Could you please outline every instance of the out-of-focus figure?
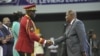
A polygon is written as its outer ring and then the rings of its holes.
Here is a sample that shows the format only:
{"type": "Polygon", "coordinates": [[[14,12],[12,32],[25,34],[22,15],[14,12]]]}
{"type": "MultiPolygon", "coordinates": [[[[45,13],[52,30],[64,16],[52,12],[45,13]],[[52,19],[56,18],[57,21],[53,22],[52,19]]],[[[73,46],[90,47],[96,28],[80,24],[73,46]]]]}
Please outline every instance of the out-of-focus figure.
{"type": "Polygon", "coordinates": [[[92,50],[91,55],[94,56],[98,56],[98,50],[97,43],[97,39],[96,34],[93,29],[90,29],[88,32],[88,34],[89,40],[88,40],[90,44],[91,48],[91,52],[92,50]]]}
{"type": "MultiPolygon", "coordinates": [[[[43,45],[42,45],[38,42],[34,41],[34,48],[33,46],[34,50],[34,54],[33,52],[31,56],[44,56],[44,52],[43,45]]],[[[42,33],[41,35],[40,30],[39,28],[36,28],[35,32],[38,36],[42,37],[42,33]]]]}
{"type": "MultiPolygon", "coordinates": [[[[5,42],[6,44],[6,41],[3,41],[4,37],[4,36],[1,30],[0,31],[0,56],[3,56],[3,43],[5,42]]],[[[2,28],[2,22],[0,22],[0,28],[2,28]]]]}
{"type": "Polygon", "coordinates": [[[13,16],[14,14],[14,20],[16,21],[13,21],[12,30],[13,35],[14,39],[14,41],[13,52],[13,56],[19,56],[18,52],[16,51],[15,47],[18,37],[19,33],[20,23],[19,23],[22,16],[23,16],[22,12],[18,11],[19,12],[14,12],[13,16]]]}
{"type": "MultiPolygon", "coordinates": [[[[7,56],[13,56],[12,52],[13,48],[12,50],[14,42],[14,40],[12,35],[11,26],[11,22],[9,17],[5,17],[3,18],[3,22],[2,22],[4,27],[6,31],[4,31],[5,34],[8,30],[9,34],[6,34],[9,36],[6,37],[7,43],[7,56]]],[[[2,28],[2,30],[3,30],[3,29],[2,28]]]]}

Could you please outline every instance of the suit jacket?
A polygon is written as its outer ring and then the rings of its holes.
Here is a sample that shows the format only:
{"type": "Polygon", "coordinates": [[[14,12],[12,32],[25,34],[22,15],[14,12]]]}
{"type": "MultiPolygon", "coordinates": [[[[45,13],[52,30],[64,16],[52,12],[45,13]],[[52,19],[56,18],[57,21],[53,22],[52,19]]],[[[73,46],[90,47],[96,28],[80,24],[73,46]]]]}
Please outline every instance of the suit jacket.
{"type": "Polygon", "coordinates": [[[8,29],[4,26],[1,27],[3,28],[0,28],[0,29],[3,33],[5,38],[7,35],[10,35],[10,33],[8,29]]]}
{"type": "MultiPolygon", "coordinates": [[[[3,25],[1,29],[0,27],[1,33],[2,31],[1,37],[2,35],[3,39],[6,39],[6,35],[7,37],[10,33],[3,25]]],[[[7,52],[8,50],[8,46],[7,45],[8,43],[4,44],[2,44],[3,50],[3,55],[5,56],[9,53],[7,52]]],[[[10,50],[10,52],[11,52],[11,51],[10,50]]]]}
{"type": "Polygon", "coordinates": [[[36,41],[42,44],[43,44],[45,40],[44,39],[39,37],[39,36],[36,35],[35,30],[35,24],[34,23],[28,15],[26,15],[22,17],[20,24],[20,28],[19,33],[18,40],[16,44],[16,47],[15,47],[17,51],[28,53],[32,53],[34,49],[33,46],[34,48],[34,41],[36,41]]]}
{"type": "MultiPolygon", "coordinates": [[[[6,46],[7,44],[7,54],[8,56],[12,56],[13,55],[12,52],[12,48],[14,43],[14,39],[12,38],[8,40],[6,46]]],[[[6,27],[6,31],[4,31],[6,34],[11,35],[12,35],[12,32],[9,27],[4,24],[3,25],[5,29],[6,27]],[[5,32],[8,31],[8,33],[5,32]]],[[[5,35],[5,36],[6,36],[7,35],[5,35]]]]}
{"type": "Polygon", "coordinates": [[[89,44],[88,43],[86,34],[85,29],[83,22],[77,19],[75,19],[73,23],[69,26],[66,27],[66,30],[63,36],[62,36],[57,39],[55,39],[55,44],[58,44],[64,41],[66,41],[67,48],[66,46],[68,56],[82,56],[81,52],[86,52],[87,56],[88,56],[88,50],[89,52],[88,48],[89,50],[89,44]]]}

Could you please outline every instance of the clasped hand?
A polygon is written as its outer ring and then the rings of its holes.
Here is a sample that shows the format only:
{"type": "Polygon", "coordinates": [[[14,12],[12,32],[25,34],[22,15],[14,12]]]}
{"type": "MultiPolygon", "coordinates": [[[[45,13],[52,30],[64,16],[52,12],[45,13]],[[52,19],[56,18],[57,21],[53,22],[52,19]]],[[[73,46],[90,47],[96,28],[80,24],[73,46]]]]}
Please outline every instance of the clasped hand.
{"type": "Polygon", "coordinates": [[[51,40],[47,40],[46,43],[47,46],[53,45],[53,42],[51,40]]]}

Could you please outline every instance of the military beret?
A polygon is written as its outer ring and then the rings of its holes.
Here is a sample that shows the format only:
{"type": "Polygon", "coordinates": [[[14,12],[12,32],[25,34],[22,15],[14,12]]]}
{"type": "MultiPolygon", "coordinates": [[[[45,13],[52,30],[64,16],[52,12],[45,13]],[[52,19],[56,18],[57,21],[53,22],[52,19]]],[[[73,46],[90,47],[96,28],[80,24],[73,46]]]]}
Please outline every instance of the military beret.
{"type": "Polygon", "coordinates": [[[28,5],[23,8],[26,10],[36,10],[36,5],[34,4],[30,4],[32,5],[28,5]]]}

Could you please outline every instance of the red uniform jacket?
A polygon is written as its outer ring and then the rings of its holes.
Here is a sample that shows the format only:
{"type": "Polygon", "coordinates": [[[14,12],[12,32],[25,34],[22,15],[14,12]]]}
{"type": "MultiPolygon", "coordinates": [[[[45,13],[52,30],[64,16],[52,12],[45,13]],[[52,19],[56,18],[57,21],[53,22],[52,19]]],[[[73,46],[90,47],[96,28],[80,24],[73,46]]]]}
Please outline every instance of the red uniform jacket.
{"type": "Polygon", "coordinates": [[[27,53],[32,53],[34,49],[33,46],[34,48],[34,41],[41,42],[39,43],[43,44],[45,40],[36,35],[35,30],[35,25],[33,21],[32,21],[28,15],[24,15],[26,16],[22,17],[20,24],[20,27],[18,40],[16,44],[16,47],[15,47],[17,51],[19,51],[27,53]]]}

